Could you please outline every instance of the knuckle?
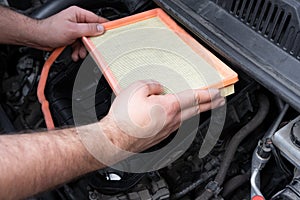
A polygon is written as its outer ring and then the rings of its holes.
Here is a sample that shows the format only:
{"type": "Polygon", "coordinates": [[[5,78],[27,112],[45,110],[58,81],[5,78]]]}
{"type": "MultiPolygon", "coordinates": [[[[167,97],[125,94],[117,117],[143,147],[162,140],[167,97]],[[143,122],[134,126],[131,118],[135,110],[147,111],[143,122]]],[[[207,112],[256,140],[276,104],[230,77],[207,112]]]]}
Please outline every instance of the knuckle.
{"type": "Polygon", "coordinates": [[[139,85],[145,85],[146,84],[145,81],[141,80],[136,81],[136,84],[139,85]]]}
{"type": "Polygon", "coordinates": [[[198,92],[194,91],[194,104],[197,105],[201,104],[201,96],[200,92],[198,92]]]}
{"type": "Polygon", "coordinates": [[[202,111],[201,112],[201,107],[200,106],[196,106],[195,109],[195,113],[196,115],[201,113],[202,111]]]}
{"type": "Polygon", "coordinates": [[[201,102],[201,96],[199,92],[195,92],[194,97],[194,99],[195,105],[199,105],[201,102]]]}
{"type": "Polygon", "coordinates": [[[95,25],[93,24],[89,24],[88,27],[88,32],[92,34],[92,33],[96,33],[97,31],[97,29],[95,25]]]}
{"type": "Polygon", "coordinates": [[[69,10],[74,11],[79,9],[79,7],[72,5],[74,6],[71,6],[70,5],[69,10]]]}
{"type": "Polygon", "coordinates": [[[180,110],[180,103],[176,100],[174,100],[170,102],[169,109],[169,113],[172,114],[176,114],[176,113],[180,112],[181,108],[180,110]]]}
{"type": "Polygon", "coordinates": [[[151,90],[151,86],[148,84],[144,83],[145,85],[145,89],[146,87],[147,91],[150,91],[151,90]]]}
{"type": "Polygon", "coordinates": [[[206,90],[199,90],[201,91],[196,91],[195,94],[195,102],[197,102],[197,104],[200,104],[207,101],[211,100],[211,97],[208,91],[206,90]]]}
{"type": "Polygon", "coordinates": [[[145,86],[145,82],[141,80],[139,80],[131,84],[131,87],[138,89],[144,88],[145,86]]]}

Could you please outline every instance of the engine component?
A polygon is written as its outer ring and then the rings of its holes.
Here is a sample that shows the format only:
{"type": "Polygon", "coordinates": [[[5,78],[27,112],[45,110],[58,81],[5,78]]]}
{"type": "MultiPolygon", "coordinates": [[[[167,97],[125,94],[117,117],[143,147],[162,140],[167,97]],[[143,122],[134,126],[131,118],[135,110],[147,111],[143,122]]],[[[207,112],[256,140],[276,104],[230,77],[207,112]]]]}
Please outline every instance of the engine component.
{"type": "Polygon", "coordinates": [[[296,147],[300,148],[300,121],[298,121],[294,123],[291,129],[291,139],[293,143],[296,147]]]}
{"type": "MultiPolygon", "coordinates": [[[[173,0],[154,0],[164,6],[180,22],[195,33],[205,44],[213,48],[225,62],[239,70],[240,81],[236,86],[236,94],[228,98],[226,119],[221,136],[214,147],[204,139],[210,124],[209,113],[202,113],[198,133],[193,143],[184,155],[167,167],[153,173],[159,176],[155,176],[148,174],[138,175],[134,174],[115,172],[108,168],[87,174],[60,187],[31,199],[48,200],[136,200],[151,199],[155,200],[166,199],[196,199],[205,186],[209,189],[221,193],[215,196],[216,199],[229,199],[234,200],[249,199],[250,192],[251,159],[259,139],[263,138],[263,133],[267,133],[264,138],[270,138],[276,130],[282,119],[276,118],[279,109],[283,112],[279,116],[283,116],[289,106],[277,100],[283,96],[297,108],[298,97],[292,98],[299,93],[290,94],[297,85],[293,85],[285,91],[287,83],[298,82],[293,80],[281,80],[290,69],[290,65],[283,65],[289,63],[299,63],[296,52],[290,53],[293,49],[299,38],[296,32],[297,26],[289,38],[297,38],[286,49],[282,49],[282,43],[278,46],[268,37],[256,37],[255,35],[264,33],[249,29],[249,24],[244,20],[247,11],[259,22],[259,16],[266,17],[262,28],[268,30],[275,28],[279,34],[279,29],[285,29],[287,34],[290,26],[297,25],[295,1],[278,0],[274,1],[258,0],[220,1],[212,0],[173,0]],[[255,96],[259,90],[266,94],[270,100],[271,108],[280,108],[269,110],[268,117],[260,127],[256,128],[250,139],[239,144],[237,149],[230,141],[237,138],[234,134],[244,126],[250,125],[257,110],[257,105],[264,103],[255,96]],[[219,169],[222,161],[221,170],[224,184],[211,181],[219,169]],[[212,147],[205,155],[198,157],[198,152],[205,142],[212,147]],[[268,9],[255,16],[252,14],[259,3],[268,9]],[[236,41],[243,37],[226,37],[240,32],[245,33],[247,41],[236,41]],[[252,79],[258,80],[267,87],[273,89],[274,96],[252,79]],[[286,72],[274,81],[268,74],[277,75],[278,70],[286,72]],[[273,22],[267,20],[272,13],[275,17],[273,22]],[[261,46],[273,50],[266,52],[261,46]],[[242,71],[252,75],[252,78],[245,75],[242,71]],[[259,39],[257,43],[248,38],[259,39]],[[230,20],[236,23],[223,23],[230,20]],[[285,66],[279,69],[278,63],[285,66]],[[273,120],[275,125],[269,128],[273,120]],[[280,81],[285,84],[277,86],[280,81]],[[229,149],[233,155],[228,156],[229,149]],[[235,41],[240,45],[235,47],[235,41]],[[221,191],[222,184],[225,188],[221,191]],[[278,23],[274,26],[276,19],[278,23]],[[188,17],[192,13],[193,17],[188,17]]],[[[5,90],[1,90],[1,102],[3,113],[0,106],[0,130],[12,128],[4,120],[5,116],[10,119],[17,130],[32,129],[45,127],[35,94],[36,86],[42,64],[49,53],[22,47],[0,46],[0,88],[4,85],[5,90]]],[[[273,155],[260,174],[261,192],[268,198],[292,200],[300,198],[299,191],[300,180],[296,174],[292,182],[292,166],[279,156],[279,149],[285,157],[291,157],[284,151],[293,151],[294,155],[300,148],[298,126],[296,122],[287,132],[287,136],[278,137],[278,145],[270,145],[273,155]],[[287,143],[284,148],[276,148],[283,143],[287,143]]],[[[111,20],[126,16],[150,8],[153,3],[149,0],[113,0],[89,1],[26,0],[20,3],[16,0],[0,0],[0,3],[15,2],[11,5],[18,9],[23,7],[28,10],[22,12],[28,15],[36,10],[31,16],[39,15],[35,18],[44,18],[63,9],[66,4],[71,5],[77,4],[111,20]],[[31,4],[31,8],[26,8],[31,4]]],[[[57,126],[74,125],[71,99],[74,79],[80,66],[81,62],[74,63],[71,59],[71,48],[67,48],[54,64],[51,69],[45,93],[50,102],[51,112],[57,126]]],[[[110,105],[111,91],[105,80],[101,79],[99,83],[81,88],[76,92],[84,92],[92,87],[97,87],[94,108],[85,108],[83,113],[89,124],[89,110],[96,110],[98,119],[104,116],[108,110],[110,105]]],[[[287,121],[294,118],[300,114],[290,108],[288,113],[285,117],[287,121]]],[[[270,153],[261,148],[257,155],[267,158],[270,153]]],[[[97,66],[89,60],[89,70],[93,71],[97,66]]],[[[280,129],[272,138],[282,134],[280,129]]],[[[292,162],[299,164],[299,157],[292,162]]],[[[79,104],[86,99],[77,99],[79,104]]],[[[164,141],[162,145],[169,141],[164,141]]]]}
{"type": "MultiPolygon", "coordinates": [[[[269,160],[272,149],[272,143],[271,139],[270,139],[278,128],[278,127],[287,111],[289,107],[288,103],[286,105],[282,107],[282,110],[277,118],[273,123],[267,132],[262,140],[260,140],[258,145],[254,152],[252,157],[252,161],[251,172],[252,172],[251,179],[251,197],[253,200],[255,196],[256,197],[264,198],[260,190],[260,172],[265,165],[269,160]]],[[[276,159],[277,155],[275,155],[276,159]]]]}
{"type": "Polygon", "coordinates": [[[40,60],[35,59],[27,54],[27,55],[24,56],[20,58],[19,62],[17,64],[17,68],[16,75],[6,79],[3,82],[3,89],[5,92],[9,101],[14,103],[16,108],[20,106],[18,105],[22,105],[24,101],[24,97],[26,96],[33,90],[38,78],[38,75],[39,69],[41,65],[39,61],[40,60]]]}
{"type": "Polygon", "coordinates": [[[120,194],[113,196],[105,195],[100,193],[96,190],[93,190],[89,192],[89,200],[165,200],[169,199],[170,195],[170,192],[166,183],[164,179],[160,178],[156,180],[152,179],[148,183],[146,189],[145,187],[141,185],[137,185],[136,188],[131,191],[130,191],[125,194],[120,194]]]}
{"type": "Polygon", "coordinates": [[[260,104],[259,109],[257,113],[253,119],[247,124],[237,133],[235,135],[231,140],[226,151],[219,171],[214,181],[210,182],[207,186],[205,191],[198,197],[197,196],[197,200],[204,200],[209,199],[214,195],[218,195],[221,190],[221,187],[225,179],[227,171],[229,167],[237,148],[243,139],[262,123],[268,113],[269,109],[269,103],[268,99],[264,95],[260,95],[258,99],[260,104]]]}
{"type": "Polygon", "coordinates": [[[260,172],[268,161],[269,161],[271,153],[270,141],[268,140],[261,141],[263,140],[261,140],[258,145],[257,149],[254,151],[252,159],[251,174],[252,172],[251,179],[251,197],[253,200],[258,197],[264,198],[260,190],[260,172]]]}
{"type": "Polygon", "coordinates": [[[55,14],[64,9],[68,7],[74,5],[78,5],[80,2],[82,6],[82,0],[73,0],[65,1],[55,0],[51,0],[49,1],[48,1],[40,8],[36,11],[31,14],[31,17],[34,18],[39,19],[43,19],[55,14]]]}
{"type": "Polygon", "coordinates": [[[3,47],[1,54],[0,63],[1,61],[0,78],[1,82],[0,87],[1,103],[4,111],[11,122],[14,125],[15,131],[29,129],[38,128],[43,121],[39,105],[36,100],[37,100],[35,92],[41,65],[43,61],[43,52],[25,47],[3,47]],[[15,67],[11,66],[15,65],[15,67]]]}
{"type": "Polygon", "coordinates": [[[31,4],[31,0],[18,1],[18,0],[4,0],[5,3],[5,1],[8,3],[6,4],[17,9],[21,10],[25,10],[29,8],[30,8],[31,4]]]}
{"type": "MultiPolygon", "coordinates": [[[[286,105],[282,106],[280,113],[276,120],[274,121],[272,125],[267,132],[264,137],[264,139],[267,139],[272,138],[272,137],[278,128],[289,108],[289,105],[288,104],[284,104],[286,105]]],[[[281,107],[280,105],[278,106],[281,107]]],[[[278,103],[280,104],[280,102],[278,103]]]]}
{"type": "Polygon", "coordinates": [[[7,6],[8,6],[8,4],[7,0],[0,0],[0,4],[7,6]]]}
{"type": "Polygon", "coordinates": [[[154,0],[172,16],[180,22],[187,28],[197,35],[198,38],[228,60],[233,65],[238,67],[296,109],[300,112],[300,80],[298,75],[300,71],[299,65],[300,61],[300,50],[299,46],[300,34],[299,1],[291,0],[276,0],[272,1],[268,0],[154,0]]]}
{"type": "Polygon", "coordinates": [[[3,109],[1,105],[0,106],[0,120],[1,118],[0,123],[0,134],[7,133],[15,132],[15,129],[13,125],[8,117],[6,113],[3,109]]]}
{"type": "Polygon", "coordinates": [[[286,188],[285,189],[281,191],[272,198],[272,200],[293,200],[300,199],[300,178],[294,178],[290,184],[286,186],[286,188]]]}
{"type": "Polygon", "coordinates": [[[300,116],[299,116],[288,124],[275,133],[272,138],[274,145],[280,149],[282,154],[293,164],[298,168],[300,167],[300,155],[299,151],[300,151],[299,145],[299,141],[300,129],[299,131],[300,116]]]}
{"type": "Polygon", "coordinates": [[[250,178],[250,171],[249,171],[244,174],[238,175],[234,177],[225,183],[223,189],[221,196],[225,198],[226,199],[230,197],[229,195],[244,184],[248,182],[250,178]]]}
{"type": "MultiPolygon", "coordinates": [[[[148,0],[104,0],[98,1],[88,0],[68,0],[64,1],[56,0],[50,0],[52,1],[47,1],[44,5],[34,12],[31,15],[32,18],[41,19],[43,19],[55,14],[62,10],[66,8],[74,5],[88,7],[108,7],[110,11],[113,7],[123,7],[126,11],[126,15],[134,14],[135,13],[139,11],[145,10],[147,8],[152,5],[152,1],[148,0]]],[[[115,9],[112,10],[116,11],[115,9]]]]}
{"type": "Polygon", "coordinates": [[[214,169],[205,173],[202,173],[200,178],[196,181],[181,191],[176,193],[171,196],[171,200],[172,198],[173,200],[182,198],[184,196],[198,187],[203,183],[208,180],[212,177],[217,174],[218,167],[214,169]]]}
{"type": "Polygon", "coordinates": [[[120,193],[128,191],[138,184],[146,175],[144,174],[132,174],[128,173],[114,172],[114,170],[109,168],[106,168],[106,169],[98,171],[98,175],[96,172],[93,177],[90,178],[89,183],[90,187],[98,191],[101,191],[102,194],[107,194],[111,195],[120,193]]]}

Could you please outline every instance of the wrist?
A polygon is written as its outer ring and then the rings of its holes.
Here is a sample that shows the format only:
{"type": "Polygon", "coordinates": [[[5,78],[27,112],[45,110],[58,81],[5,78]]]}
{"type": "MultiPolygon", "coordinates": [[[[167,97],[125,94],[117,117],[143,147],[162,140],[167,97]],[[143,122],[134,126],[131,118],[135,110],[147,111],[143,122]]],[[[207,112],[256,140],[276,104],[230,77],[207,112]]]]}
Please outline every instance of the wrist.
{"type": "Polygon", "coordinates": [[[75,151],[79,151],[77,150],[81,149],[79,154],[77,155],[81,155],[81,159],[79,159],[85,163],[81,165],[86,167],[86,172],[94,171],[99,169],[105,167],[105,165],[97,160],[88,150],[82,139],[82,137],[78,128],[76,126],[74,129],[76,141],[78,141],[78,145],[76,145],[76,149],[73,150],[75,151]]]}
{"type": "Polygon", "coordinates": [[[45,26],[44,20],[38,20],[30,18],[29,17],[27,22],[28,22],[23,29],[24,30],[24,34],[23,39],[24,37],[24,43],[23,45],[43,50],[50,50],[54,49],[46,44],[50,44],[51,38],[48,37],[48,33],[49,29],[46,27],[45,26]]]}
{"type": "Polygon", "coordinates": [[[105,135],[109,140],[113,146],[121,151],[125,151],[129,153],[134,151],[135,146],[131,144],[135,143],[136,138],[127,133],[125,126],[126,128],[127,124],[122,124],[122,121],[118,121],[118,124],[112,116],[108,115],[102,119],[99,123],[99,125],[101,129],[105,135]],[[121,128],[119,127],[123,127],[123,128],[121,128]]]}
{"type": "Polygon", "coordinates": [[[121,148],[124,146],[123,143],[124,138],[122,137],[124,134],[118,127],[114,120],[108,115],[99,121],[99,126],[102,131],[101,131],[113,145],[119,148],[121,148]]]}
{"type": "Polygon", "coordinates": [[[124,143],[123,142],[122,134],[115,126],[113,122],[108,118],[110,117],[105,117],[99,122],[83,126],[77,127],[76,126],[76,130],[81,142],[87,151],[95,161],[103,165],[110,166],[114,164],[127,157],[128,157],[128,152],[122,150],[120,145],[124,143]]]}
{"type": "Polygon", "coordinates": [[[30,47],[35,48],[41,49],[42,40],[47,37],[44,30],[43,29],[43,25],[42,20],[38,20],[30,18],[26,16],[21,16],[21,18],[23,18],[21,23],[23,23],[18,26],[19,31],[18,29],[17,33],[18,35],[15,36],[15,41],[14,43],[18,45],[22,45],[30,47]]]}

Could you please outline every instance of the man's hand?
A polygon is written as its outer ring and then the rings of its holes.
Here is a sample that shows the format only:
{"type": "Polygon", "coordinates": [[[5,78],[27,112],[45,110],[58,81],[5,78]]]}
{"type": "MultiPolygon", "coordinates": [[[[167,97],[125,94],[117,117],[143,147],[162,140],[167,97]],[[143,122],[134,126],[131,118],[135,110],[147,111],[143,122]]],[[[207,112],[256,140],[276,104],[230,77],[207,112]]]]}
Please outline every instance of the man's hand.
{"type": "Polygon", "coordinates": [[[84,58],[86,56],[87,52],[83,46],[77,39],[83,36],[95,36],[103,34],[105,30],[101,24],[107,21],[107,20],[98,16],[93,13],[80,8],[73,6],[55,15],[43,20],[35,20],[4,7],[0,6],[0,27],[1,31],[0,36],[0,44],[9,44],[22,45],[44,50],[52,50],[55,48],[73,44],[73,52],[72,57],[75,62],[80,58],[84,58]]]}
{"type": "Polygon", "coordinates": [[[152,81],[140,81],[133,84],[119,94],[113,103],[109,113],[104,119],[100,121],[101,126],[107,127],[107,125],[113,134],[109,136],[114,144],[121,149],[132,152],[140,152],[158,143],[167,137],[179,127],[183,121],[202,112],[218,107],[225,104],[225,99],[221,97],[218,90],[189,90],[176,94],[161,95],[163,88],[159,83],[152,81]]]}
{"type": "Polygon", "coordinates": [[[108,115],[98,123],[91,124],[80,127],[60,130],[55,130],[43,133],[4,135],[0,135],[0,172],[0,199],[21,199],[46,190],[63,183],[71,180],[76,177],[100,168],[102,168],[109,164],[114,164],[122,159],[130,156],[130,152],[140,152],[158,143],[168,136],[179,127],[182,121],[197,114],[224,104],[225,102],[224,98],[220,96],[217,90],[191,90],[180,93],[176,95],[169,94],[165,95],[161,95],[163,89],[161,85],[152,81],[140,81],[123,90],[119,96],[117,96],[108,115]]]}
{"type": "Polygon", "coordinates": [[[73,52],[72,57],[75,62],[80,58],[85,58],[87,53],[84,47],[81,42],[77,41],[77,39],[83,36],[95,36],[103,34],[105,30],[101,23],[107,22],[107,20],[89,11],[82,9],[78,7],[73,6],[53,16],[43,20],[38,23],[41,34],[39,35],[37,43],[40,45],[38,48],[51,50],[51,49],[67,45],[73,44],[73,52]]]}

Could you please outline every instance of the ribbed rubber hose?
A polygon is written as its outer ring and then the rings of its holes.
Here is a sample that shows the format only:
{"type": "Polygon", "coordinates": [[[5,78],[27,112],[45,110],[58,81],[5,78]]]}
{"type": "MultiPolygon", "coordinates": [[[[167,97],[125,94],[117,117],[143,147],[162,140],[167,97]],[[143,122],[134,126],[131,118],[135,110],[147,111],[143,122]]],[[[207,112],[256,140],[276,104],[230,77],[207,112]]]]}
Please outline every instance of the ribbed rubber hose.
{"type": "Polygon", "coordinates": [[[44,4],[37,10],[33,12],[30,16],[31,17],[37,19],[44,19],[53,15],[71,6],[75,5],[79,6],[81,5],[85,5],[86,3],[94,1],[95,0],[49,0],[44,4]]]}
{"type": "Polygon", "coordinates": [[[132,14],[138,11],[143,10],[144,7],[147,6],[152,3],[150,0],[49,0],[30,15],[31,18],[40,19],[44,19],[53,15],[71,6],[88,7],[93,7],[101,5],[100,7],[107,5],[109,5],[107,6],[123,4],[128,10],[128,14],[132,14]]]}
{"type": "MultiPolygon", "coordinates": [[[[248,123],[241,129],[237,132],[231,140],[226,151],[224,155],[224,158],[221,164],[220,169],[214,181],[217,182],[220,187],[223,183],[225,179],[228,169],[231,163],[235,153],[240,143],[253,131],[261,124],[267,115],[269,111],[270,104],[268,98],[264,95],[262,94],[258,96],[259,108],[259,109],[256,114],[249,123],[248,123]]],[[[200,196],[195,199],[197,200],[208,200],[214,195],[212,191],[205,190],[200,196]]]]}
{"type": "Polygon", "coordinates": [[[245,183],[250,180],[250,172],[245,174],[239,175],[238,175],[234,177],[224,184],[224,188],[222,192],[222,197],[226,198],[229,195],[235,190],[241,186],[245,183]]]}

